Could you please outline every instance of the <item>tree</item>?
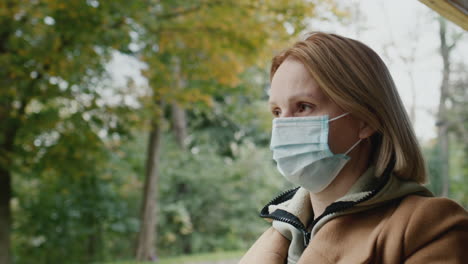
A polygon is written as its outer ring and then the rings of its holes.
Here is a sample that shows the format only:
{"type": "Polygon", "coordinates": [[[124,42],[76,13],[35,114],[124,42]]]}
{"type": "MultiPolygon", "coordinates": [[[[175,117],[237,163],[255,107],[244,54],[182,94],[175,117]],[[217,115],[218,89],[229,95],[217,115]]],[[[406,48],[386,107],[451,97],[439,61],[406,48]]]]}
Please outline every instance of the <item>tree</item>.
{"type": "MultiPolygon", "coordinates": [[[[305,27],[304,18],[317,16],[315,7],[320,4],[328,6],[334,13],[338,10],[332,1],[325,2],[296,0],[292,1],[266,1],[262,2],[247,0],[231,2],[211,0],[203,2],[195,1],[157,1],[139,21],[142,26],[142,41],[146,44],[142,52],[142,58],[149,66],[145,73],[153,89],[152,109],[159,109],[148,123],[154,124],[149,134],[160,139],[160,127],[164,122],[164,105],[173,105],[173,117],[183,121],[182,110],[200,102],[210,105],[213,100],[213,94],[222,94],[224,91],[213,91],[214,83],[220,83],[224,89],[230,89],[238,83],[238,76],[249,66],[270,56],[273,50],[293,38],[305,27]],[[194,85],[195,82],[204,82],[205,85],[194,85]]],[[[155,211],[156,207],[148,204],[154,203],[156,194],[149,191],[145,191],[142,201],[141,226],[137,247],[137,260],[153,260],[156,255],[153,242],[156,233],[152,227],[156,225],[155,211]]],[[[147,184],[157,184],[159,161],[150,157],[154,164],[149,165],[152,169],[147,171],[147,184]]],[[[155,140],[149,140],[148,153],[160,153],[161,144],[157,144],[155,140]]],[[[178,132],[181,136],[184,125],[177,126],[178,132]]],[[[146,186],[144,190],[156,190],[146,186]]]]}
{"type": "Polygon", "coordinates": [[[129,53],[128,46],[131,40],[128,33],[131,28],[127,20],[135,6],[135,2],[121,1],[102,2],[94,1],[15,1],[7,0],[0,3],[0,77],[0,200],[0,263],[10,263],[10,243],[11,221],[12,175],[26,168],[30,168],[33,160],[40,157],[40,147],[36,146],[41,137],[56,142],[50,134],[55,130],[60,138],[60,130],[56,127],[65,116],[88,112],[98,128],[109,129],[108,124],[93,115],[91,110],[98,108],[96,101],[100,96],[92,87],[97,84],[97,80],[104,72],[104,65],[109,58],[112,50],[119,49],[129,53]]]}
{"type": "Polygon", "coordinates": [[[449,162],[449,125],[450,125],[447,106],[450,95],[451,75],[452,69],[451,56],[450,56],[458,41],[462,37],[462,33],[455,34],[451,40],[448,39],[447,24],[445,18],[439,17],[439,22],[440,54],[442,58],[443,65],[442,74],[442,80],[440,88],[440,97],[437,115],[437,127],[439,150],[439,154],[442,178],[443,182],[441,195],[445,196],[449,196],[450,183],[449,162]]]}
{"type": "Polygon", "coordinates": [[[403,49],[397,45],[396,39],[391,29],[391,22],[384,4],[384,2],[382,2],[381,10],[385,18],[389,34],[389,39],[388,43],[385,43],[383,49],[383,54],[388,62],[392,64],[399,62],[402,64],[409,81],[409,85],[407,86],[411,92],[411,99],[409,105],[409,113],[410,120],[414,128],[416,121],[416,114],[417,102],[415,78],[415,67],[416,61],[420,60],[423,58],[418,58],[417,53],[420,41],[423,31],[421,31],[422,19],[423,14],[419,13],[413,14],[417,21],[412,25],[408,26],[408,30],[405,34],[405,39],[411,39],[411,41],[404,44],[409,45],[411,47],[403,49]]]}
{"type": "Polygon", "coordinates": [[[468,85],[468,66],[463,62],[453,63],[452,79],[450,87],[450,92],[447,105],[447,111],[448,131],[451,135],[449,148],[450,152],[450,198],[455,199],[464,206],[468,208],[468,161],[468,126],[467,122],[468,112],[468,91],[466,88],[468,85]]]}

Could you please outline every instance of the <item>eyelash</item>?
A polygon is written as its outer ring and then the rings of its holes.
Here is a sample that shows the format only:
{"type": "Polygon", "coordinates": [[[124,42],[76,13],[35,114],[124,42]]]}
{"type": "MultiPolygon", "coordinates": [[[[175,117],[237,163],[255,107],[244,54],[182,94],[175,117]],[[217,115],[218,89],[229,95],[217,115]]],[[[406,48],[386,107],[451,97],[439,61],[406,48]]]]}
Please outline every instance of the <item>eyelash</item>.
{"type": "MultiPolygon", "coordinates": [[[[298,103],[298,107],[296,108],[300,109],[305,107],[308,108],[313,109],[314,107],[315,106],[310,104],[304,103],[298,103]]],[[[271,111],[273,115],[273,116],[278,117],[280,116],[281,112],[279,108],[274,108],[276,109],[272,109],[272,111],[271,111]]],[[[306,109],[302,109],[304,110],[298,110],[301,112],[306,111],[306,109]]]]}

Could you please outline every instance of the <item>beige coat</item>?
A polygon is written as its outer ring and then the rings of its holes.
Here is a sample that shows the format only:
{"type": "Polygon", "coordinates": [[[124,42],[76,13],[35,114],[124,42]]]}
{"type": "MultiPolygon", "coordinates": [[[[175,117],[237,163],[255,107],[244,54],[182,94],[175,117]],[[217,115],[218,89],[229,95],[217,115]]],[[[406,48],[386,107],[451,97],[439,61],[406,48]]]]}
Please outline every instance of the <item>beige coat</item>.
{"type": "MultiPolygon", "coordinates": [[[[464,209],[451,200],[444,198],[425,197],[410,195],[400,200],[396,200],[380,207],[354,214],[344,215],[333,219],[328,222],[318,231],[304,251],[298,262],[299,264],[314,263],[341,263],[345,264],[354,263],[383,263],[387,264],[400,263],[468,263],[468,214],[464,209]]],[[[282,264],[286,263],[289,245],[290,241],[274,229],[270,228],[262,235],[248,251],[239,263],[244,264],[282,264]]]]}
{"type": "Polygon", "coordinates": [[[346,264],[353,263],[468,263],[468,213],[456,203],[446,198],[434,198],[428,190],[415,182],[403,181],[392,175],[387,178],[375,177],[373,168],[369,168],[351,188],[349,192],[334,203],[354,202],[351,207],[321,217],[308,231],[311,238],[306,247],[303,232],[274,214],[286,212],[296,217],[302,223],[309,223],[313,216],[308,191],[302,188],[285,193],[271,201],[261,212],[267,220],[273,220],[273,227],[267,230],[248,251],[239,263],[244,264],[272,264],[341,263],[346,264]]]}

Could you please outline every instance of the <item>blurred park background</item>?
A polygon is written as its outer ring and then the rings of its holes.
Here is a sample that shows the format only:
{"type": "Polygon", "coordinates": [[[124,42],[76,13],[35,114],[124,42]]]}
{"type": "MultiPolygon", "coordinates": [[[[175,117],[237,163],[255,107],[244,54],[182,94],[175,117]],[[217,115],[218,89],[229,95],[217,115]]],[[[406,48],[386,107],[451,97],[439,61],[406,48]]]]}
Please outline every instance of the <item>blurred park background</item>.
{"type": "Polygon", "coordinates": [[[429,188],[437,195],[449,197],[468,207],[467,61],[468,39],[462,27],[442,18],[434,11],[419,1],[271,0],[68,0],[0,0],[0,263],[130,263],[134,260],[158,260],[162,263],[180,263],[237,258],[269,224],[257,217],[260,208],[288,185],[277,172],[268,149],[271,119],[266,103],[269,80],[269,62],[274,54],[310,31],[327,31],[359,39],[377,51],[388,65],[412,120],[425,155],[430,174],[429,188]]]}

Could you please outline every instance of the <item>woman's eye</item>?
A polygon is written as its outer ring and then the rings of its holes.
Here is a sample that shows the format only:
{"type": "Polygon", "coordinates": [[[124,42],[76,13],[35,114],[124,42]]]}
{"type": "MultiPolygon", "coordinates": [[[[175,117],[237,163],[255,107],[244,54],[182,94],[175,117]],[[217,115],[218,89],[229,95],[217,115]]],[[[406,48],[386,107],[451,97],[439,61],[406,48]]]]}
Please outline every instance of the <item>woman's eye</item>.
{"type": "Polygon", "coordinates": [[[305,111],[312,110],[313,106],[309,104],[301,103],[300,105],[299,103],[298,110],[299,112],[303,112],[305,111]]]}
{"type": "Polygon", "coordinates": [[[272,113],[275,117],[279,117],[281,113],[279,109],[274,109],[273,108],[272,113]]]}

